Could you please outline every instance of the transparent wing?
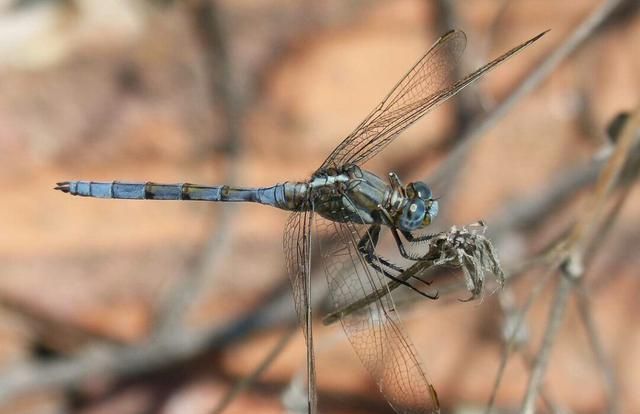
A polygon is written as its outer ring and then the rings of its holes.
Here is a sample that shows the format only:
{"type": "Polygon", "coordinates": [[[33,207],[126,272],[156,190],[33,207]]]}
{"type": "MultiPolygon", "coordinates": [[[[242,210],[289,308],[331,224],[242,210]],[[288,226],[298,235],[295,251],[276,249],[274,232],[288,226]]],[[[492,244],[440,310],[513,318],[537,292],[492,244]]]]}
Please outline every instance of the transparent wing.
{"type": "Polygon", "coordinates": [[[290,214],[284,230],[284,250],[288,275],[291,283],[294,302],[299,323],[303,331],[307,347],[307,365],[309,413],[313,414],[316,412],[317,400],[315,364],[312,328],[312,316],[310,298],[310,260],[311,224],[314,216],[312,211],[303,211],[290,214]]]}
{"type": "Polygon", "coordinates": [[[544,32],[512,49],[474,72],[459,80],[453,79],[454,70],[466,45],[466,35],[461,31],[454,30],[443,35],[409,71],[383,100],[365,119],[355,130],[338,145],[319,169],[336,168],[348,164],[361,164],[374,156],[390,143],[398,134],[431,110],[457,93],[465,87],[543,36],[544,32]]]}
{"type": "MultiPolygon", "coordinates": [[[[377,299],[342,318],[341,323],[354,349],[366,368],[376,381],[382,393],[397,413],[420,414],[439,412],[439,406],[434,389],[427,378],[414,348],[403,330],[390,293],[386,290],[384,295],[380,295],[377,299]]],[[[369,236],[367,230],[368,226],[346,222],[340,223],[318,218],[315,223],[320,236],[324,267],[329,286],[330,295],[335,309],[340,309],[376,291],[384,291],[387,282],[384,276],[371,267],[361,255],[357,247],[360,240],[369,236]]]]}
{"type": "Polygon", "coordinates": [[[461,31],[450,31],[438,39],[420,60],[411,68],[382,101],[362,122],[353,132],[340,143],[324,162],[321,168],[338,167],[350,163],[359,163],[372,156],[381,149],[403,129],[407,127],[436,104],[434,97],[437,93],[453,83],[452,77],[455,66],[466,46],[466,35],[461,31]]]}

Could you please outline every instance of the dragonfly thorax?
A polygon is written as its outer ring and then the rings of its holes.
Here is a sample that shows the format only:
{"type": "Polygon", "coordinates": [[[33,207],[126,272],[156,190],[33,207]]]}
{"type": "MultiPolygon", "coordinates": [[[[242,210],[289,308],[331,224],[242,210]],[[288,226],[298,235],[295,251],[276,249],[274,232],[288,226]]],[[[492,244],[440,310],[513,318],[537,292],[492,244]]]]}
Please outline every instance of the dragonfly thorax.
{"type": "Polygon", "coordinates": [[[364,170],[357,166],[351,165],[339,171],[321,172],[315,174],[308,184],[314,208],[320,215],[333,221],[346,222],[353,222],[363,224],[378,224],[396,227],[404,231],[412,231],[423,227],[429,224],[438,213],[438,202],[432,199],[431,191],[427,185],[421,182],[415,182],[403,187],[395,175],[390,175],[390,182],[386,182],[374,173],[364,170]]]}

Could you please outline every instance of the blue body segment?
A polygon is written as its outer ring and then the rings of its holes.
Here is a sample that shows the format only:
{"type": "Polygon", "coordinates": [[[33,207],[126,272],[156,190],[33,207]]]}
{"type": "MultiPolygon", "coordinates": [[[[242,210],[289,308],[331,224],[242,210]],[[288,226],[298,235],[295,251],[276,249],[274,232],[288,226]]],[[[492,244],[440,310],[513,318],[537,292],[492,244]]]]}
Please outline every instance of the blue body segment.
{"type": "Polygon", "coordinates": [[[288,210],[300,209],[306,196],[308,188],[307,183],[296,183],[288,182],[277,184],[271,187],[249,188],[234,187],[226,185],[218,186],[209,186],[185,183],[179,184],[165,184],[149,182],[142,183],[114,181],[110,182],[78,181],[60,182],[56,188],[72,195],[99,198],[126,199],[180,200],[235,202],[254,202],[288,210]]]}

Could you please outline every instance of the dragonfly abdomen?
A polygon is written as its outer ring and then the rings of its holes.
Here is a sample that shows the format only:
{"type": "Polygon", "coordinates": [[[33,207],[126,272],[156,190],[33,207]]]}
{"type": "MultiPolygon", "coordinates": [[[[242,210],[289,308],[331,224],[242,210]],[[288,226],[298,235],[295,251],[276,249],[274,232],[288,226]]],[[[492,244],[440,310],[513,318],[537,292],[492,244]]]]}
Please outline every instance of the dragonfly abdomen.
{"type": "Polygon", "coordinates": [[[174,200],[212,201],[229,202],[254,202],[269,205],[287,210],[297,209],[303,203],[307,188],[306,183],[281,183],[270,187],[254,188],[235,187],[226,185],[218,186],[209,186],[185,183],[179,184],[166,184],[150,182],[137,183],[113,181],[108,182],[80,181],[58,182],[56,189],[77,196],[100,198],[125,199],[174,200]]]}
{"type": "Polygon", "coordinates": [[[221,194],[222,186],[209,187],[191,184],[162,184],[150,182],[139,183],[113,181],[108,182],[80,181],[58,182],[56,189],[76,196],[100,198],[127,199],[181,200],[198,200],[221,201],[221,194]]]}

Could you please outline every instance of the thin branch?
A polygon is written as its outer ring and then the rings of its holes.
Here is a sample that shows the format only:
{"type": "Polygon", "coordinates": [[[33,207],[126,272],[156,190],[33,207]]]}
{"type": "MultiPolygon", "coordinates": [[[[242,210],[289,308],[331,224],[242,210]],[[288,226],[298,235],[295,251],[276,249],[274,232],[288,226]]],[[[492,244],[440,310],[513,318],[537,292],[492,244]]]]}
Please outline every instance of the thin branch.
{"type": "MultiPolygon", "coordinates": [[[[592,313],[590,299],[584,281],[580,280],[576,290],[578,309],[588,337],[590,346],[594,353],[595,359],[603,374],[606,395],[608,402],[608,413],[615,414],[620,412],[618,387],[614,371],[604,350],[592,313]]],[[[610,233],[615,221],[619,216],[621,210],[631,191],[640,171],[640,158],[632,149],[625,166],[621,169],[619,184],[624,186],[617,195],[610,210],[596,232],[599,236],[593,239],[585,249],[587,261],[592,261],[597,248],[610,233]]],[[[620,138],[618,134],[614,139],[620,138]]]]}
{"type": "Polygon", "coordinates": [[[604,350],[591,310],[590,298],[581,282],[576,289],[577,302],[580,318],[585,328],[588,338],[590,346],[594,353],[595,359],[603,374],[606,395],[608,402],[608,414],[616,414],[620,412],[619,401],[618,402],[619,393],[616,378],[613,370],[604,350]]]}
{"type": "Polygon", "coordinates": [[[516,340],[522,328],[526,316],[533,304],[542,292],[554,272],[548,271],[539,281],[529,296],[526,302],[515,316],[514,321],[513,328],[506,342],[506,347],[502,355],[487,407],[484,414],[489,414],[492,412],[499,387],[505,372],[507,363],[517,344],[516,340]]]}
{"type": "MultiPolygon", "coordinates": [[[[453,123],[455,130],[450,133],[455,139],[449,142],[452,146],[460,138],[460,133],[469,127],[471,122],[476,115],[482,113],[481,97],[476,82],[469,87],[466,93],[458,94],[452,98],[454,103],[454,111],[455,111],[453,123]]],[[[460,18],[457,12],[455,3],[451,0],[437,0],[435,3],[437,10],[435,22],[437,29],[440,33],[444,33],[454,28],[461,27],[460,18]]],[[[468,47],[463,57],[464,61],[455,67],[452,76],[456,79],[461,79],[464,75],[463,71],[469,66],[465,64],[471,54],[472,58],[474,54],[468,47]]]]}
{"type": "Polygon", "coordinates": [[[288,295],[275,297],[264,304],[260,304],[228,324],[214,326],[198,331],[179,329],[168,335],[161,336],[143,343],[130,346],[100,345],[90,346],[70,357],[52,361],[32,362],[5,369],[0,376],[0,401],[6,401],[11,398],[31,392],[55,388],[71,389],[80,386],[87,379],[103,376],[121,378],[152,372],[182,362],[202,353],[226,346],[245,337],[247,332],[253,332],[285,324],[289,325],[295,323],[295,318],[290,309],[290,299],[288,295]]]}
{"type": "Polygon", "coordinates": [[[280,354],[297,332],[297,326],[291,325],[284,333],[281,338],[255,369],[255,370],[245,377],[241,378],[223,398],[212,411],[211,414],[221,414],[238,395],[252,385],[271,365],[280,354]]]}
{"type": "MultiPolygon", "coordinates": [[[[488,227],[488,236],[499,244],[498,240],[519,230],[524,230],[539,226],[549,214],[556,211],[563,205],[572,200],[577,193],[591,184],[595,181],[606,160],[606,158],[568,169],[561,173],[550,183],[546,183],[540,188],[534,189],[527,195],[508,203],[495,214],[486,220],[488,227]]],[[[636,151],[640,153],[640,145],[637,145],[636,151]]]]}
{"type": "MultiPolygon", "coordinates": [[[[549,412],[554,413],[560,413],[565,412],[560,410],[560,407],[556,404],[554,402],[548,394],[543,384],[541,388],[540,396],[544,404],[547,408],[549,412]]],[[[532,356],[527,353],[524,349],[521,354],[523,360],[529,370],[534,366],[534,362],[532,356]]]]}
{"type": "MultiPolygon", "coordinates": [[[[588,244],[585,239],[593,234],[590,228],[598,223],[598,216],[602,209],[608,195],[625,165],[626,160],[630,159],[634,154],[635,137],[640,129],[640,107],[627,122],[623,128],[617,145],[600,174],[596,188],[588,204],[587,213],[582,215],[575,225],[567,238],[557,243],[556,249],[552,249],[549,254],[557,257],[560,269],[563,274],[550,312],[549,321],[543,339],[543,343],[536,358],[523,403],[521,412],[529,414],[534,412],[535,404],[546,368],[550,351],[556,336],[566,305],[568,294],[575,281],[581,279],[584,272],[584,253],[583,246],[588,244]]],[[[490,412],[494,404],[497,388],[501,380],[511,348],[511,338],[507,350],[503,356],[492,394],[486,412],[490,412]]],[[[532,304],[533,293],[528,299],[527,308],[532,304]]],[[[521,321],[519,321],[513,335],[518,332],[521,321]]],[[[559,266],[553,265],[550,274],[559,266]]]]}
{"type": "Polygon", "coordinates": [[[588,201],[581,216],[567,239],[565,248],[568,250],[581,249],[585,248],[585,244],[592,236],[602,212],[606,199],[615,185],[622,171],[627,160],[632,154],[632,149],[637,133],[640,129],[640,106],[627,121],[621,132],[613,154],[609,159],[602,172],[596,185],[593,195],[588,201]]]}
{"type": "Polygon", "coordinates": [[[528,414],[533,414],[538,393],[545,373],[549,355],[565,309],[568,295],[575,281],[582,278],[584,274],[585,249],[596,233],[606,201],[632,153],[631,149],[640,128],[640,108],[639,106],[629,118],[622,129],[614,151],[601,173],[592,196],[587,200],[586,207],[566,239],[559,243],[557,253],[561,261],[560,269],[564,277],[561,278],[554,302],[550,313],[549,320],[543,339],[543,343],[536,358],[536,364],[533,370],[522,405],[521,413],[528,414]]]}
{"type": "MultiPolygon", "coordinates": [[[[619,216],[620,212],[631,192],[634,184],[640,174],[640,155],[633,151],[630,161],[633,161],[624,168],[631,171],[624,171],[619,183],[625,187],[618,193],[611,209],[606,218],[599,227],[598,234],[598,242],[607,237],[613,228],[616,220],[619,216]]],[[[590,282],[589,287],[590,290],[597,290],[602,284],[609,283],[613,280],[610,274],[603,274],[590,282]]],[[[594,240],[586,250],[586,257],[591,258],[598,247],[598,243],[594,240]]],[[[636,143],[640,143],[640,134],[636,143]]]]}
{"type": "Polygon", "coordinates": [[[487,131],[494,127],[508,112],[513,106],[542,83],[558,66],[566,58],[588,39],[624,0],[606,0],[574,30],[572,34],[541,63],[526,76],[525,80],[494,108],[492,112],[479,121],[472,124],[465,132],[460,140],[462,144],[455,148],[451,154],[444,162],[430,181],[437,190],[436,193],[451,197],[454,190],[452,185],[473,147],[487,131]]]}
{"type": "MultiPolygon", "coordinates": [[[[233,69],[228,50],[228,41],[223,16],[217,1],[197,0],[190,8],[203,48],[209,72],[216,74],[212,80],[213,88],[211,95],[212,104],[218,100],[222,101],[222,111],[227,123],[226,134],[226,147],[229,158],[224,181],[230,184],[234,182],[239,172],[238,156],[241,151],[242,123],[243,112],[240,94],[232,75],[233,69]]],[[[189,271],[171,291],[159,310],[155,335],[171,335],[182,324],[185,315],[209,282],[209,278],[220,260],[228,252],[231,236],[231,221],[237,210],[229,205],[217,206],[219,212],[216,228],[212,230],[210,236],[197,256],[193,260],[189,271]]]]}
{"type": "Polygon", "coordinates": [[[551,350],[560,327],[566,307],[567,302],[573,283],[571,279],[574,275],[567,275],[561,278],[556,293],[549,315],[548,321],[543,338],[541,347],[536,356],[534,364],[520,412],[523,414],[535,414],[535,402],[538,396],[547,366],[551,350]]]}

